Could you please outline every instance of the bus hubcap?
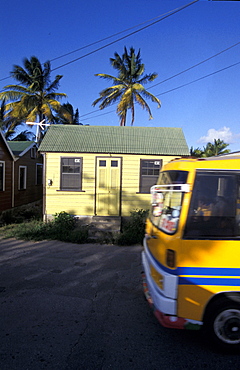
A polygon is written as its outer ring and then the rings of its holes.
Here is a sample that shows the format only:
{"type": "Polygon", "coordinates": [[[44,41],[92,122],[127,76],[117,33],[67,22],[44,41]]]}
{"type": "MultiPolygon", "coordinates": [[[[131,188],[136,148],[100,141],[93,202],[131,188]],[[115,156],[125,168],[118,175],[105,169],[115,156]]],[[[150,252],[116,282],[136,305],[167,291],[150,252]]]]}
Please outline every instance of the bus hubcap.
{"type": "Polygon", "coordinates": [[[216,318],[214,324],[214,329],[215,333],[219,339],[223,342],[230,344],[239,344],[240,342],[240,311],[236,309],[228,309],[226,310],[221,312],[216,318]]]}

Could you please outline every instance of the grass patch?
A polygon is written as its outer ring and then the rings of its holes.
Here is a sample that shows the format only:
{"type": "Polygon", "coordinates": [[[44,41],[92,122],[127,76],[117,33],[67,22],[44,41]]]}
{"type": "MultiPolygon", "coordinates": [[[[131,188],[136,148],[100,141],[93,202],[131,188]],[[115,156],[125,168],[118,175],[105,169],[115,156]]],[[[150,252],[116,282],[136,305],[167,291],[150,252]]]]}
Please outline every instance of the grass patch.
{"type": "Polygon", "coordinates": [[[60,213],[55,215],[54,220],[46,223],[41,221],[33,220],[28,222],[24,222],[20,224],[13,224],[4,226],[0,228],[0,236],[5,238],[9,238],[13,237],[17,239],[38,241],[43,240],[57,240],[66,242],[79,243],[79,244],[87,242],[88,238],[88,227],[76,227],[75,219],[70,215],[64,212],[60,213]]]}

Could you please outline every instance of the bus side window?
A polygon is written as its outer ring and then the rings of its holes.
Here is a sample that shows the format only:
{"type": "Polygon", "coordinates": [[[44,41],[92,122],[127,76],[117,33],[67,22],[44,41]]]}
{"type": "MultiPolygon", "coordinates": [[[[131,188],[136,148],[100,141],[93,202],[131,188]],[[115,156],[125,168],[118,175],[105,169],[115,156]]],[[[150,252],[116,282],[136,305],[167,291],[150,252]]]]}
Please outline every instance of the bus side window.
{"type": "MultiPolygon", "coordinates": [[[[188,217],[186,225],[184,237],[198,237],[202,238],[206,237],[219,237],[223,236],[230,237],[236,236],[237,232],[236,223],[236,175],[230,174],[214,174],[198,173],[197,175],[188,217]]],[[[240,226],[240,206],[239,209],[239,223],[238,230],[240,226]]],[[[239,207],[240,205],[240,198],[239,200],[239,207]]]]}

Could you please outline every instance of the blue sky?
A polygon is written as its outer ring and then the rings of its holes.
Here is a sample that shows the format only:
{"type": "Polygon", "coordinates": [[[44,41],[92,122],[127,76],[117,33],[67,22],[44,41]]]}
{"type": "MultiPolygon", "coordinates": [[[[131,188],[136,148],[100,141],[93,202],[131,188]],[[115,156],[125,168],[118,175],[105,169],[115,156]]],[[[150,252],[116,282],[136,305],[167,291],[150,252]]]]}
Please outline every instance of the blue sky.
{"type": "MultiPolygon", "coordinates": [[[[6,79],[15,64],[21,65],[24,57],[37,56],[42,63],[50,59],[52,68],[52,79],[58,74],[63,75],[58,92],[65,92],[69,97],[61,102],[68,102],[79,109],[81,123],[93,125],[120,125],[115,105],[101,111],[91,103],[98,97],[101,90],[108,86],[108,82],[93,75],[99,73],[116,74],[115,70],[110,66],[109,58],[114,56],[115,51],[122,56],[124,47],[140,49],[146,73],[158,72],[158,78],[153,82],[145,86],[152,93],[160,98],[163,106],[158,110],[156,104],[149,102],[154,119],[149,121],[147,112],[137,107],[134,125],[149,127],[182,127],[189,147],[204,147],[208,141],[219,138],[230,144],[229,148],[233,151],[240,150],[240,63],[240,38],[240,1],[213,1],[201,0],[147,28],[109,46],[104,46],[160,18],[155,18],[187,4],[191,0],[124,0],[117,2],[110,0],[69,0],[65,2],[57,0],[12,0],[1,5],[1,16],[0,29],[2,50],[0,58],[0,91],[5,85],[15,83],[12,78],[6,79]],[[72,52],[97,41],[130,28],[133,29],[76,52],[72,52]],[[180,73],[230,47],[230,49],[184,73],[180,73]],[[72,53],[64,57],[57,58],[68,53],[72,53]],[[91,53],[102,46],[98,52],[91,53]],[[178,73],[177,77],[168,79],[178,73]]],[[[129,114],[127,124],[131,124],[129,114]]]]}

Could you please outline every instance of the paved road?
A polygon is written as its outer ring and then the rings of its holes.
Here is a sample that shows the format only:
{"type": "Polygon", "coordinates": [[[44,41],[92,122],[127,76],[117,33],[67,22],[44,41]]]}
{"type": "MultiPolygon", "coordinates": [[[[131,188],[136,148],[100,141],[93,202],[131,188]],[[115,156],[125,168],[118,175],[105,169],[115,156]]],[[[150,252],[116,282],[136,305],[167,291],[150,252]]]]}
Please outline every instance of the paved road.
{"type": "Polygon", "coordinates": [[[29,370],[48,369],[52,370],[107,369],[232,369],[240,369],[240,355],[226,355],[212,352],[206,345],[198,333],[161,328],[143,297],[141,282],[141,246],[121,247],[102,245],[83,245],[69,244],[56,241],[31,243],[12,240],[0,240],[0,370],[29,370]]]}

